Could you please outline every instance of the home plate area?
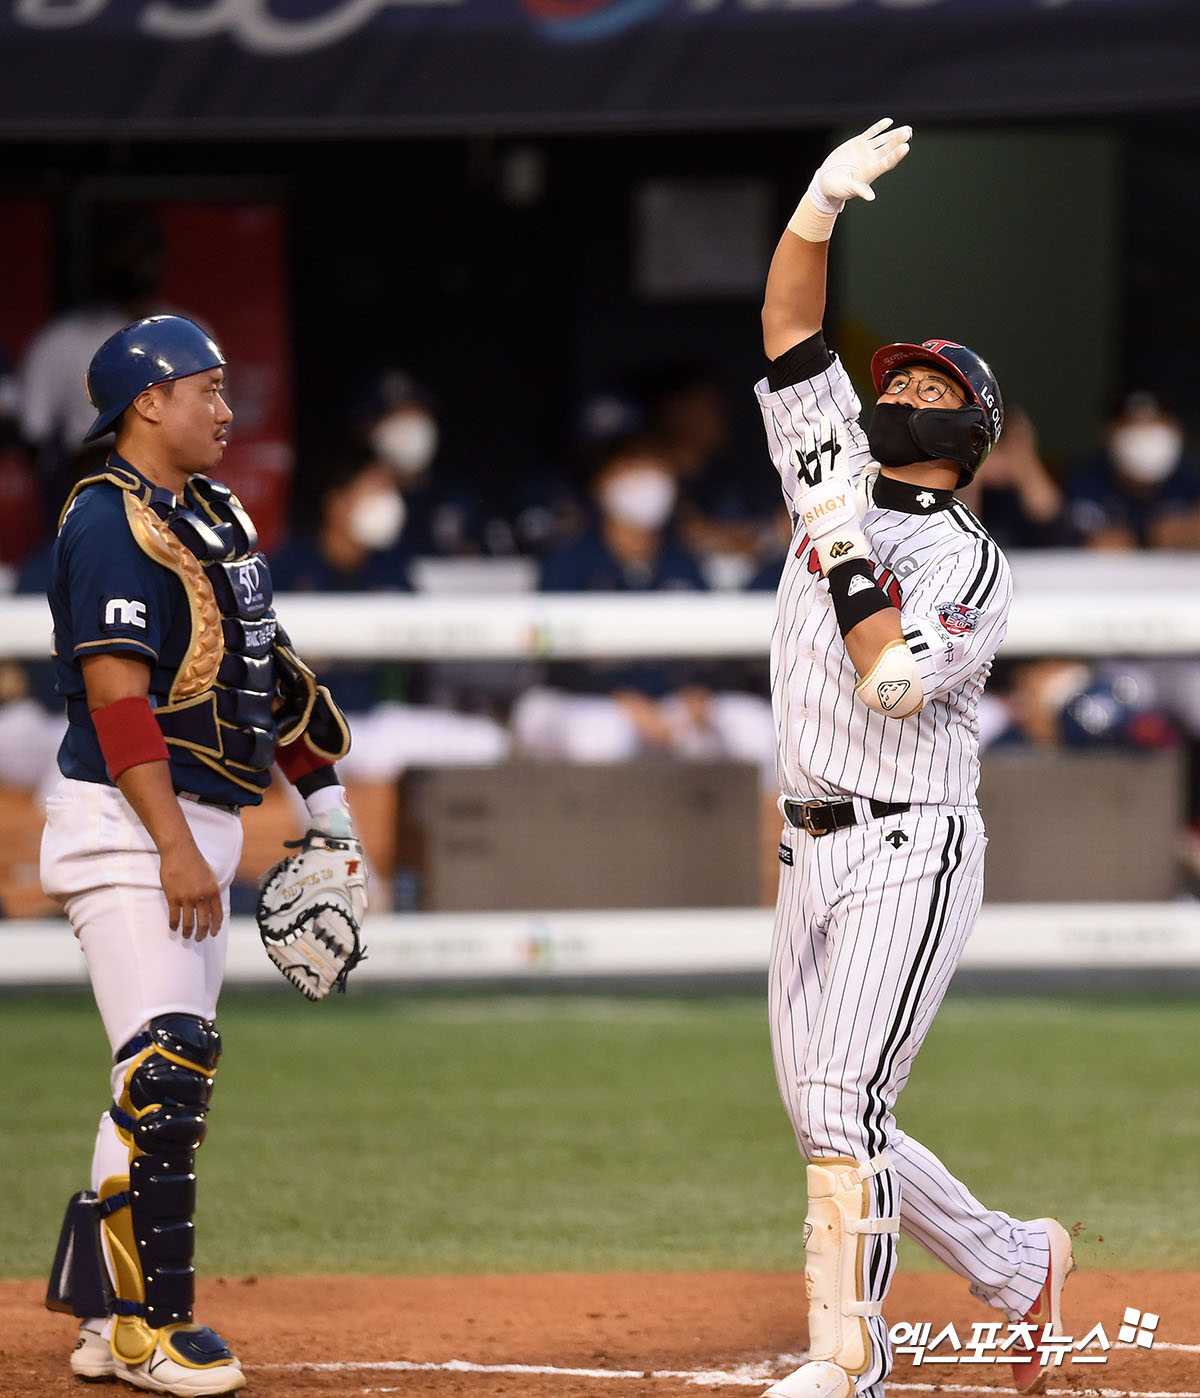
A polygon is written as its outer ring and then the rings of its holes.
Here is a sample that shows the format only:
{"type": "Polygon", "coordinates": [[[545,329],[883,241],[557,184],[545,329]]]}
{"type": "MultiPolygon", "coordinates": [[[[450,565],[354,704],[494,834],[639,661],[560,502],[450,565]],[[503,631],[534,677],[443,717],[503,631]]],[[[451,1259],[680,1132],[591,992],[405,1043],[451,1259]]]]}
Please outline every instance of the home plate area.
{"type": "MultiPolygon", "coordinates": [[[[245,1392],[266,1398],[334,1394],[460,1395],[464,1398],[633,1398],[679,1398],[700,1393],[755,1394],[801,1361],[805,1340],[801,1273],[701,1273],[442,1277],[232,1278],[201,1281],[196,1316],[222,1333],[241,1358],[248,1380],[245,1392]]],[[[1052,1371],[1047,1393],[1148,1398],[1200,1398],[1200,1273],[1080,1270],[1064,1293],[1064,1328],[1077,1341],[1100,1326],[1111,1348],[1094,1342],[1052,1371]],[[1133,1344],[1118,1340],[1123,1325],[1133,1344]],[[1080,1362],[1086,1352],[1104,1362],[1080,1362]]],[[[891,1327],[930,1325],[929,1338],[947,1336],[919,1362],[898,1354],[889,1393],[1012,1394],[1007,1362],[963,1362],[974,1326],[999,1317],[969,1296],[964,1282],[943,1273],[900,1273],[886,1308],[891,1327]]],[[[74,1334],[70,1319],[42,1310],[40,1282],[0,1283],[0,1397],[81,1393],[66,1364],[74,1334]]]]}

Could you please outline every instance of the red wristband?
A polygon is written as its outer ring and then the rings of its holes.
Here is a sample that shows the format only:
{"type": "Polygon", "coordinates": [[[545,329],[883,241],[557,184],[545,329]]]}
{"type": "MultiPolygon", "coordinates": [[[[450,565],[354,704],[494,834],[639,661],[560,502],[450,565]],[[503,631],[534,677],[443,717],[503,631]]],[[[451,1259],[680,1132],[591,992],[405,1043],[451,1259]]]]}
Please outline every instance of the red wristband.
{"type": "Polygon", "coordinates": [[[333,760],[317,755],[300,737],[286,746],[281,746],[276,749],[275,760],[286,779],[294,785],[303,777],[324,768],[334,766],[333,760]]]}
{"type": "Polygon", "coordinates": [[[169,753],[162,731],[145,696],[130,696],[91,711],[91,717],[105,762],[114,781],[129,767],[155,761],[169,761],[169,753]]]}

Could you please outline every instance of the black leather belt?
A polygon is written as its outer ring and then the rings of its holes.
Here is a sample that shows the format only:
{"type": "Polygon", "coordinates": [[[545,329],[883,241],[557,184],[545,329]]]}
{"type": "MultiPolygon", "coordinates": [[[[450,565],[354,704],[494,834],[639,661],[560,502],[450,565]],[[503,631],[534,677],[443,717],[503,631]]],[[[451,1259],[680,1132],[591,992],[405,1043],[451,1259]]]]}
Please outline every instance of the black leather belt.
{"type": "MultiPolygon", "coordinates": [[[[783,809],[786,818],[791,825],[814,836],[826,835],[836,830],[853,826],[859,823],[853,800],[847,799],[829,799],[831,800],[785,801],[783,809]]],[[[910,810],[910,803],[891,803],[870,799],[868,803],[872,817],[878,819],[910,810]]]]}
{"type": "Polygon", "coordinates": [[[236,805],[224,803],[192,792],[178,791],[176,794],[179,799],[185,800],[230,814],[240,816],[241,808],[236,805]]]}

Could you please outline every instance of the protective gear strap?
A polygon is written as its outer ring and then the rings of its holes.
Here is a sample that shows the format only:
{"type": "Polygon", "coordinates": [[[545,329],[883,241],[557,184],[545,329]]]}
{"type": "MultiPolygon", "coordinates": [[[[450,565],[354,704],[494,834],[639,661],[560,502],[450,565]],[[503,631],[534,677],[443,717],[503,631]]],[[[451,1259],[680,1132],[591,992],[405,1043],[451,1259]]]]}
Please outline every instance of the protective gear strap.
{"type": "Polygon", "coordinates": [[[900,1221],[898,1216],[889,1216],[880,1218],[860,1220],[849,1225],[849,1231],[856,1234],[878,1235],[898,1233],[900,1221]]]}
{"type": "Polygon", "coordinates": [[[868,1318],[881,1315],[883,1303],[879,1301],[855,1301],[846,1303],[843,1308],[843,1314],[848,1317],[861,1318],[868,1318]]]}
{"type": "Polygon", "coordinates": [[[843,638],[862,621],[893,605],[876,582],[871,562],[866,559],[854,559],[848,562],[834,566],[826,575],[840,632],[843,638]]]}
{"type": "Polygon", "coordinates": [[[910,650],[902,639],[890,643],[883,649],[871,670],[855,685],[855,693],[871,708],[887,717],[905,718],[917,713],[924,705],[924,690],[920,671],[910,650]]]}
{"type": "Polygon", "coordinates": [[[130,767],[156,761],[169,761],[169,754],[164,737],[146,696],[129,696],[91,711],[91,718],[105,762],[114,781],[130,767]]]}

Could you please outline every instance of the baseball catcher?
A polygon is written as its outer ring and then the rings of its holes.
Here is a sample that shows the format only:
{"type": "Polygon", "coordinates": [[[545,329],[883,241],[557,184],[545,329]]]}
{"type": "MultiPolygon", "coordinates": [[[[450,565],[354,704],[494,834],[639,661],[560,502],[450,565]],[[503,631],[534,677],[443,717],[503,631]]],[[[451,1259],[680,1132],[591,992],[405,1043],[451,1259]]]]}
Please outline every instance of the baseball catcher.
{"type": "Polygon", "coordinates": [[[80,482],[66,504],[51,558],[50,605],[54,620],[56,684],[66,701],[68,726],[59,754],[60,781],[48,798],[41,857],[42,886],[64,907],[79,941],[112,1054],[106,1074],[110,1105],[100,1115],[90,1183],[68,1206],[46,1300],[82,1321],[69,1367],[82,1380],[117,1379],[143,1390],[186,1398],[235,1392],[246,1382],[238,1359],[223,1337],[193,1319],[196,1155],[204,1140],[223,1039],[214,1021],[225,967],[229,891],[242,851],[241,810],[260,801],[277,765],[305,801],[309,825],[297,851],[269,873],[260,898],[260,922],[271,959],[309,998],[321,998],[362,958],[359,931],[367,900],[362,852],[334,764],[350,747],[347,726],[330,697],[296,655],[274,616],[271,576],[252,521],[235,496],[216,480],[233,415],[225,399],[225,356],[202,328],[180,316],[155,316],[126,327],[98,347],[86,383],[97,416],[87,440],[116,433],[104,469],[80,482]]]}

